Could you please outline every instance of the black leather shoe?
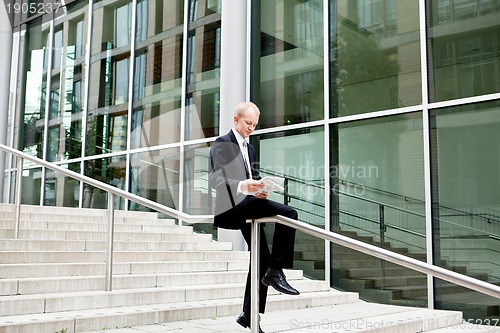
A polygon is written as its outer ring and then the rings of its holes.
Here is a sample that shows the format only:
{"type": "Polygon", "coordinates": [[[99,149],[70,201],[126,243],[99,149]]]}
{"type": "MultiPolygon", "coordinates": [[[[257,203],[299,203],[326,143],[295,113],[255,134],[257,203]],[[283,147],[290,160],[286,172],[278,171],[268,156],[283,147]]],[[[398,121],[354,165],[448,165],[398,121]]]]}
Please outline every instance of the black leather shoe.
{"type": "Polygon", "coordinates": [[[267,286],[271,285],[273,288],[282,293],[292,295],[298,295],[301,293],[289,285],[283,272],[281,269],[268,268],[261,282],[267,286]]]}
{"type": "MultiPolygon", "coordinates": [[[[236,321],[237,323],[246,328],[250,328],[250,315],[245,312],[243,312],[237,317],[236,321]]],[[[265,333],[261,328],[259,324],[259,333],[265,333]]],[[[259,320],[260,322],[260,318],[259,316],[259,320]]]]}

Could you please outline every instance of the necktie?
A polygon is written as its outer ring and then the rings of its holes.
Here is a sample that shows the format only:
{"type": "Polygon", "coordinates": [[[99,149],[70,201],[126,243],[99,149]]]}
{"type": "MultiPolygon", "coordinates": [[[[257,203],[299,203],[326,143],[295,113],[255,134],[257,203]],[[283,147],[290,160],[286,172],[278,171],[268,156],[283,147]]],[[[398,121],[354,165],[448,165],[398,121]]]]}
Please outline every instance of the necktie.
{"type": "Polygon", "coordinates": [[[243,148],[242,155],[243,157],[245,170],[247,178],[251,178],[251,168],[249,162],[248,149],[246,141],[244,141],[243,144],[243,148]]]}

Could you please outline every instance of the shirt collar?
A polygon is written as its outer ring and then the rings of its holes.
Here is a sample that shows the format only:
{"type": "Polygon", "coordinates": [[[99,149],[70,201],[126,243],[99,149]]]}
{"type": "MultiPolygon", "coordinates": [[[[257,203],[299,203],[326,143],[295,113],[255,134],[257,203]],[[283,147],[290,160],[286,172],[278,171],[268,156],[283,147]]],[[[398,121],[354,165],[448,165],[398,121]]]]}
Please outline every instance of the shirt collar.
{"type": "Polygon", "coordinates": [[[243,146],[243,142],[246,141],[234,128],[230,129],[232,130],[241,149],[243,146]]]}

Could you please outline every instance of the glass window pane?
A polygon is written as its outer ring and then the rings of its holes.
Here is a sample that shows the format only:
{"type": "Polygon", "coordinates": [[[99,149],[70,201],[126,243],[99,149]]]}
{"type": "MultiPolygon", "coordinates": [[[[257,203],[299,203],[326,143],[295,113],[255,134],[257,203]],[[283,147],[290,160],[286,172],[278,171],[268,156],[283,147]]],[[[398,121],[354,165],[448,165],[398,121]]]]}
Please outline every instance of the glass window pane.
{"type": "Polygon", "coordinates": [[[159,42],[142,47],[136,52],[134,83],[134,109],[132,121],[131,148],[145,147],[176,142],[180,141],[180,124],[182,84],[181,80],[182,68],[182,35],[176,35],[159,42]]]}
{"type": "MultiPolygon", "coordinates": [[[[41,192],[42,168],[34,168],[32,169],[24,169],[22,172],[22,184],[21,203],[31,205],[40,205],[41,192]]],[[[24,167],[27,165],[24,163],[24,167]]]]}
{"type": "MultiPolygon", "coordinates": [[[[497,259],[500,251],[500,184],[500,160],[498,152],[500,151],[500,103],[496,101],[435,110],[431,114],[431,144],[433,219],[435,263],[452,270],[458,270],[467,275],[492,283],[498,283],[500,275],[500,265],[497,259]]],[[[446,309],[460,309],[464,314],[464,319],[480,319],[484,321],[487,317],[488,308],[498,305],[498,300],[480,293],[460,288],[449,289],[449,283],[439,281],[436,285],[436,300],[446,309]]]]}
{"type": "MultiPolygon", "coordinates": [[[[126,172],[126,158],[123,154],[122,156],[116,156],[100,159],[88,160],[84,162],[84,175],[95,179],[123,190],[125,190],[126,172]]],[[[84,183],[83,200],[82,204],[83,208],[96,208],[103,209],[107,208],[107,192],[99,189],[84,183]]],[[[118,196],[114,196],[114,207],[117,209],[124,209],[124,199],[118,196]]]]}
{"type": "Polygon", "coordinates": [[[42,27],[41,20],[37,19],[28,25],[24,39],[25,52],[22,56],[21,62],[23,66],[20,78],[22,81],[20,95],[20,122],[22,127],[19,130],[19,135],[22,139],[20,149],[29,154],[43,159],[43,135],[45,126],[46,94],[47,87],[48,35],[48,25],[42,27]]]}
{"type": "Polygon", "coordinates": [[[139,0],[137,3],[137,19],[136,42],[141,42],[149,38],[171,29],[175,29],[177,33],[182,31],[182,27],[184,11],[184,4],[182,0],[139,0]]]}
{"type": "Polygon", "coordinates": [[[85,72],[86,65],[85,60],[86,45],[87,9],[88,3],[83,1],[67,7],[68,15],[60,17],[57,21],[57,28],[61,36],[61,45],[59,49],[60,59],[58,63],[59,71],[52,71],[49,118],[47,153],[47,161],[58,161],[81,157],[82,153],[82,111],[84,98],[85,72]]]}
{"type": "Polygon", "coordinates": [[[434,15],[430,15],[428,32],[429,48],[429,85],[430,101],[434,102],[500,92],[500,6],[492,1],[442,1],[434,0],[429,2],[434,15]]]}
{"type": "MultiPolygon", "coordinates": [[[[404,251],[405,255],[421,260],[426,260],[426,234],[423,143],[423,126],[421,112],[403,115],[379,118],[332,125],[330,131],[331,158],[330,181],[331,219],[332,229],[378,246],[404,251]]],[[[370,276],[362,277],[378,280],[376,284],[363,291],[364,297],[371,301],[381,301],[377,296],[382,294],[386,277],[393,274],[418,276],[415,281],[422,293],[417,296],[410,294],[403,296],[406,301],[414,306],[426,305],[426,292],[427,284],[425,276],[417,274],[413,271],[364,255],[360,256],[352,252],[360,260],[366,261],[366,265],[375,267],[370,276]]],[[[357,291],[355,285],[351,285],[342,278],[338,278],[339,272],[348,272],[352,267],[339,253],[346,253],[344,249],[332,246],[332,258],[333,276],[337,276],[335,285],[346,290],[357,291]]],[[[392,291],[407,289],[407,281],[401,278],[400,281],[390,281],[392,291]]]]}
{"type": "Polygon", "coordinates": [[[209,144],[200,144],[186,147],[184,154],[184,208],[184,212],[194,215],[198,215],[213,214],[212,207],[212,201],[215,197],[215,195],[209,187],[208,178],[210,166],[209,154],[210,146],[209,144]]]}
{"type": "Polygon", "coordinates": [[[52,69],[54,69],[59,68],[61,64],[62,54],[63,33],[62,30],[58,30],[54,32],[53,46],[52,65],[52,69]]]}
{"type": "Polygon", "coordinates": [[[121,110],[121,111],[90,114],[87,121],[87,130],[86,155],[96,155],[122,151],[126,150],[127,146],[127,110],[121,110]]]}
{"type": "Polygon", "coordinates": [[[260,2],[260,12],[255,14],[260,16],[260,30],[255,32],[260,38],[260,45],[253,45],[252,49],[255,53],[258,75],[253,78],[260,83],[259,89],[252,92],[252,100],[258,104],[261,111],[259,123],[261,128],[300,123],[323,119],[324,115],[324,64],[323,37],[324,33],[323,10],[323,1],[319,0],[305,1],[291,1],[268,0],[260,2]]]}
{"type": "MultiPolygon", "coordinates": [[[[219,135],[218,126],[219,121],[220,81],[220,14],[214,14],[207,19],[208,23],[191,30],[188,38],[187,79],[186,123],[185,130],[185,136],[186,140],[203,138],[215,136],[219,135]]],[[[208,9],[202,13],[207,16],[212,13],[208,9]]]]}
{"type": "MultiPolygon", "coordinates": [[[[46,169],[45,174],[45,182],[44,205],[48,206],[69,207],[78,207],[79,205],[80,182],[70,177],[65,176],[59,173],[49,169],[46,169]]],[[[73,164],[58,165],[75,172],[80,173],[80,163],[71,163],[73,164]]]]}
{"type": "Polygon", "coordinates": [[[89,109],[91,112],[99,108],[104,108],[115,105],[125,104],[122,108],[127,108],[129,86],[130,48],[131,22],[132,4],[128,1],[119,1],[104,7],[102,3],[96,4],[93,14],[93,23],[92,52],[90,74],[89,109]]]}
{"type": "MultiPolygon", "coordinates": [[[[130,192],[175,209],[179,209],[179,169],[180,157],[178,148],[172,148],[149,152],[132,154],[130,161],[130,192]]],[[[141,210],[148,209],[130,201],[130,210],[141,210]]]]}
{"type": "Polygon", "coordinates": [[[174,96],[171,98],[165,98],[161,101],[150,103],[134,110],[132,117],[131,148],[148,147],[176,142],[180,141],[180,115],[181,101],[180,96],[174,96]]]}
{"type": "MultiPolygon", "coordinates": [[[[261,176],[279,176],[285,178],[285,193],[278,193],[274,192],[269,194],[269,199],[292,206],[297,210],[300,220],[319,227],[324,227],[325,223],[324,162],[324,133],[322,127],[251,136],[251,142],[257,151],[261,176]]],[[[324,241],[320,239],[298,232],[295,241],[296,253],[299,258],[294,261],[294,268],[304,269],[304,275],[319,279],[324,279],[324,241]]],[[[267,233],[272,234],[273,224],[265,227],[267,233]]],[[[273,240],[271,235],[268,239],[273,240]]]]}
{"type": "Polygon", "coordinates": [[[353,1],[345,0],[334,2],[331,9],[336,15],[331,18],[332,30],[330,44],[333,48],[331,67],[331,87],[332,93],[330,115],[336,117],[421,104],[422,100],[421,91],[420,42],[419,35],[419,14],[418,1],[406,1],[403,5],[395,0],[367,0],[353,1]]]}
{"type": "Polygon", "coordinates": [[[220,14],[221,10],[221,4],[222,0],[208,0],[204,1],[194,0],[189,0],[189,22],[192,22],[200,18],[216,13],[220,14]]]}
{"type": "Polygon", "coordinates": [[[90,74],[91,82],[89,96],[89,110],[93,110],[97,108],[108,107],[114,105],[125,104],[128,100],[129,59],[127,55],[113,57],[111,56],[91,64],[90,74]]]}
{"type": "Polygon", "coordinates": [[[130,48],[131,25],[132,5],[130,1],[116,1],[110,5],[104,6],[100,3],[95,5],[93,14],[92,47],[92,55],[96,54],[100,52],[118,48],[130,48]]]}

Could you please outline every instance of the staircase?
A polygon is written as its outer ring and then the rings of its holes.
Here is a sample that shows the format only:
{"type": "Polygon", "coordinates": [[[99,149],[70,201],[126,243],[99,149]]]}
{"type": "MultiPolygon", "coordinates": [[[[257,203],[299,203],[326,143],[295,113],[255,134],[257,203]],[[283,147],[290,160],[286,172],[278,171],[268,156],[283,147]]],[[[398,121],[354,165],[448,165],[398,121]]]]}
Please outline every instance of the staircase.
{"type": "MultiPolygon", "coordinates": [[[[373,302],[396,305],[427,307],[427,279],[425,275],[388,262],[384,262],[374,257],[334,245],[333,255],[335,267],[332,267],[334,275],[338,276],[338,285],[342,290],[359,293],[360,298],[373,302]]],[[[484,295],[472,292],[461,287],[441,280],[440,289],[443,294],[447,294],[448,301],[441,303],[448,309],[458,310],[462,311],[465,318],[492,322],[500,327],[500,301],[484,295]],[[464,298],[468,300],[467,305],[463,306],[464,298]]],[[[441,262],[441,266],[466,275],[487,281],[489,275],[471,271],[466,264],[460,266],[456,263],[441,262]]],[[[383,247],[425,262],[426,254],[414,254],[406,248],[395,248],[390,242],[386,242],[383,247]]],[[[343,231],[342,234],[375,245],[380,245],[379,241],[374,240],[371,236],[361,236],[353,231],[343,231]]],[[[489,281],[498,285],[497,281],[489,281]]]]}
{"type": "MultiPolygon", "coordinates": [[[[159,218],[155,213],[115,211],[115,223],[112,291],[104,291],[107,219],[105,210],[31,206],[22,205],[19,239],[13,239],[14,206],[0,203],[0,333],[69,333],[148,325],[157,323],[237,315],[241,310],[242,298],[249,261],[249,252],[232,251],[230,243],[214,242],[211,235],[194,233],[191,226],[176,226],[173,221],[159,218]]],[[[336,314],[345,311],[353,315],[352,309],[367,307],[363,315],[367,315],[379,305],[359,301],[357,293],[347,292],[343,293],[330,289],[327,282],[305,279],[300,270],[290,270],[285,273],[291,284],[302,292],[299,296],[280,295],[270,288],[267,311],[320,308],[326,306],[337,306],[336,314]]],[[[461,323],[462,318],[459,312],[418,309],[421,314],[415,318],[407,318],[401,313],[401,332],[415,332],[414,328],[404,330],[413,319],[422,324],[425,315],[440,323],[437,327],[423,324],[428,332],[461,323]]],[[[405,312],[388,306],[385,311],[377,310],[377,316],[405,312]]]]}

